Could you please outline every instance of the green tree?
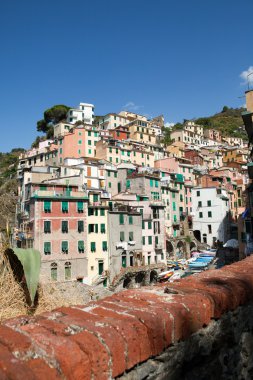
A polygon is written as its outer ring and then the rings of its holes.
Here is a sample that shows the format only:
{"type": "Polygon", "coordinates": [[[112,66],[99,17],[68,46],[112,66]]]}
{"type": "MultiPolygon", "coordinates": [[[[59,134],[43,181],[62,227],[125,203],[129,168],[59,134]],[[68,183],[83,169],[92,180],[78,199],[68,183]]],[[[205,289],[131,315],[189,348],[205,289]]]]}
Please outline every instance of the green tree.
{"type": "Polygon", "coordinates": [[[37,122],[37,131],[45,133],[47,138],[52,138],[53,136],[53,126],[55,125],[66,118],[67,112],[71,108],[65,105],[56,105],[44,111],[44,118],[42,119],[37,122]]]}

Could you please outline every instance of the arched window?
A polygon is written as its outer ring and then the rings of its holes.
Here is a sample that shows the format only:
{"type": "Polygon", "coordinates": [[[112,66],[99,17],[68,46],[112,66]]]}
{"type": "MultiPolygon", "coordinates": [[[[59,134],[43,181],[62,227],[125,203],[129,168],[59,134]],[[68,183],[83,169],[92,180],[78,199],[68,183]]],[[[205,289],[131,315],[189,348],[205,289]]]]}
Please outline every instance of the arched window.
{"type": "Polygon", "coordinates": [[[57,281],[57,265],[56,263],[52,263],[51,266],[51,280],[53,281],[57,281]]]}
{"type": "Polygon", "coordinates": [[[71,278],[71,264],[70,262],[66,262],[65,265],[65,280],[70,280],[71,278]]]}

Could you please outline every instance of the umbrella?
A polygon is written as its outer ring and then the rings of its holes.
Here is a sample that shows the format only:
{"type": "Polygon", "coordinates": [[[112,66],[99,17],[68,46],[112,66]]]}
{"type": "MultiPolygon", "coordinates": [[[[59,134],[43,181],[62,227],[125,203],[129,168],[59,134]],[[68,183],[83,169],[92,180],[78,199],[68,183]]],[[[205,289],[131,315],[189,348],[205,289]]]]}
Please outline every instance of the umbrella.
{"type": "Polygon", "coordinates": [[[233,248],[237,248],[239,247],[238,240],[236,239],[231,239],[227,241],[223,246],[224,247],[233,248]]]}

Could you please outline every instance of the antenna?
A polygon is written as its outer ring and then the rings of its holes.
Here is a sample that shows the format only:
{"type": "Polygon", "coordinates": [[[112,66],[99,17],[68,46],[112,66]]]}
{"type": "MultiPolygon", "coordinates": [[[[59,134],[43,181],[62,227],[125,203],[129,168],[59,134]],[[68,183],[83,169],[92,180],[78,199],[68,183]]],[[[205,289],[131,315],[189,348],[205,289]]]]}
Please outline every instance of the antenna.
{"type": "Polygon", "coordinates": [[[249,89],[250,91],[250,85],[249,76],[252,75],[253,75],[253,72],[252,72],[247,75],[248,91],[249,89]]]}

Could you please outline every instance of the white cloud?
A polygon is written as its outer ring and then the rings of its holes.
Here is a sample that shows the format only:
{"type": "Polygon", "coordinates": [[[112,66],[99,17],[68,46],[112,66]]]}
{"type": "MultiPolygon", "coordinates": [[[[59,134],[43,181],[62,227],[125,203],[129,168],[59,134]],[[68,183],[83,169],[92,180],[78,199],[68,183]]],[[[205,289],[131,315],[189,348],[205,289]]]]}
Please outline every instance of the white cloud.
{"type": "Polygon", "coordinates": [[[144,106],[136,105],[134,102],[130,101],[128,102],[124,105],[121,107],[125,110],[132,111],[136,111],[143,107],[144,106]]]}
{"type": "Polygon", "coordinates": [[[175,124],[176,123],[170,122],[166,122],[164,126],[167,128],[172,128],[175,124]]]}
{"type": "Polygon", "coordinates": [[[250,83],[248,84],[253,84],[253,66],[250,66],[248,69],[243,71],[240,75],[240,78],[244,81],[240,84],[244,85],[250,83]],[[248,75],[250,74],[252,73],[252,75],[248,75]]]}

